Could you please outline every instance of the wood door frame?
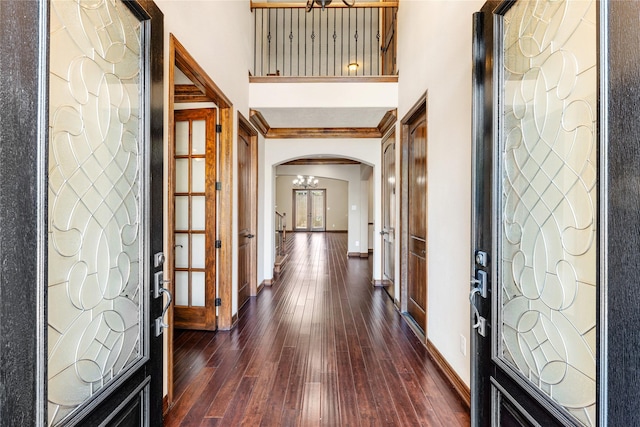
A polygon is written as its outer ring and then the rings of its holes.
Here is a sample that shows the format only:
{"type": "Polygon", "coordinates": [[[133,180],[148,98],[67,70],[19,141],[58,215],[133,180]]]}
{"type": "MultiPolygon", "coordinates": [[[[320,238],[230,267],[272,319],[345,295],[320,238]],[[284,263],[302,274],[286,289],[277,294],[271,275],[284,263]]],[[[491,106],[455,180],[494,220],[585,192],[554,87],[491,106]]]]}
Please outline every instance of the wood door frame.
{"type": "MultiPolygon", "coordinates": [[[[204,108],[198,109],[175,110],[171,112],[175,127],[176,115],[185,116],[181,121],[203,120],[206,122],[205,169],[205,229],[203,234],[205,238],[205,284],[214,284],[205,287],[205,307],[183,307],[182,320],[177,319],[175,308],[176,298],[172,306],[172,324],[187,329],[201,328],[207,330],[216,330],[215,304],[216,292],[217,255],[214,250],[217,231],[215,225],[217,221],[217,193],[215,186],[217,171],[217,136],[215,129],[217,122],[217,108],[204,108]],[[207,311],[206,307],[212,307],[213,311],[207,311]],[[201,315],[204,308],[204,316],[201,315]]],[[[175,295],[175,236],[176,232],[175,221],[175,207],[176,159],[175,142],[168,147],[169,159],[168,169],[169,173],[168,204],[168,235],[167,240],[170,244],[166,256],[167,268],[171,274],[167,277],[170,281],[172,295],[175,295]]],[[[191,234],[195,234],[190,226],[188,231],[178,234],[190,234],[189,243],[192,243],[191,234]]],[[[173,136],[176,130],[172,128],[168,133],[173,136]]],[[[189,295],[191,295],[191,277],[189,282],[189,295]]],[[[191,182],[191,169],[189,169],[189,182],[191,182]]],[[[191,219],[191,204],[188,214],[191,219]]],[[[189,256],[189,266],[191,263],[191,256],[189,256]]],[[[191,152],[187,157],[191,160],[191,152]]],[[[187,251],[191,255],[191,247],[187,251]]]]}
{"type": "MultiPolygon", "coordinates": [[[[407,113],[401,121],[400,154],[400,233],[400,311],[407,314],[408,308],[408,284],[409,228],[408,194],[409,186],[409,129],[411,121],[424,112],[428,124],[427,107],[428,92],[425,92],[407,113]]],[[[424,337],[426,343],[427,335],[428,315],[425,324],[424,337]]],[[[428,215],[425,215],[426,227],[427,237],[428,235],[428,215]]],[[[428,274],[425,293],[426,292],[428,296],[428,274]]],[[[427,255],[427,269],[428,267],[428,253],[427,255]]],[[[428,214],[428,201],[427,203],[427,212],[428,214]]],[[[426,243],[428,248],[428,238],[426,243]]]]}
{"type": "MultiPolygon", "coordinates": [[[[385,152],[391,144],[395,145],[394,149],[394,177],[397,177],[396,148],[397,150],[396,139],[396,127],[394,124],[381,140],[381,166],[382,174],[381,195],[381,199],[383,206],[383,211],[381,217],[382,228],[384,228],[384,212],[386,204],[385,203],[385,193],[387,189],[385,182],[387,178],[385,175],[385,152]]],[[[392,255],[394,259],[394,276],[391,281],[385,279],[385,259],[386,253],[384,245],[384,236],[382,236],[382,243],[381,248],[382,262],[381,266],[382,274],[381,283],[389,293],[388,288],[390,286],[394,288],[391,292],[390,297],[391,295],[397,307],[400,304],[398,300],[395,296],[395,274],[397,266],[396,247],[396,237],[395,228],[397,225],[397,215],[398,211],[396,203],[397,200],[395,196],[398,187],[398,183],[396,180],[396,192],[394,192],[394,196],[389,202],[395,204],[396,220],[396,224],[392,224],[394,227],[394,251],[392,255]]]]}
{"type": "MultiPolygon", "coordinates": [[[[250,259],[251,261],[249,287],[249,296],[256,296],[262,288],[262,284],[258,287],[257,280],[257,249],[259,236],[258,233],[258,212],[257,214],[258,201],[258,133],[247,118],[238,112],[238,129],[242,128],[249,134],[250,140],[251,169],[250,173],[251,179],[251,187],[249,193],[249,200],[252,204],[250,209],[251,215],[250,224],[251,222],[252,233],[256,236],[252,239],[250,251],[251,255],[250,259]]],[[[238,197],[240,194],[240,190],[238,187],[238,197]]]]}
{"type": "MultiPolygon", "coordinates": [[[[218,263],[217,292],[218,296],[221,300],[221,304],[218,308],[218,329],[227,330],[233,328],[232,303],[232,267],[233,249],[232,245],[233,197],[233,105],[230,101],[175,36],[170,34],[169,39],[168,84],[168,129],[174,129],[173,113],[175,106],[175,66],[184,73],[206,97],[205,100],[215,103],[219,111],[219,121],[222,131],[218,137],[218,181],[222,183],[222,189],[218,194],[218,218],[217,231],[221,246],[217,254],[218,263]]],[[[170,326],[167,330],[167,403],[165,411],[169,409],[173,403],[173,307],[170,307],[167,314],[167,322],[170,326]]],[[[173,236],[167,236],[165,254],[170,255],[169,251],[173,246],[173,236]]],[[[168,135],[168,146],[173,147],[175,142],[171,131],[168,135]]],[[[170,283],[170,288],[173,293],[174,284],[170,283]]]]}

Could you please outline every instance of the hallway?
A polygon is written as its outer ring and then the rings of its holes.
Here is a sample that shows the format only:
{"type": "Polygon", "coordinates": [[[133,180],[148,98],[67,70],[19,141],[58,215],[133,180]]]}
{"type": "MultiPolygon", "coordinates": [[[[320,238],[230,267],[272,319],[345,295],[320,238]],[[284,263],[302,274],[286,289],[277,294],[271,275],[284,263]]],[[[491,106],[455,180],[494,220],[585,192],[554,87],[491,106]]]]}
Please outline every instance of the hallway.
{"type": "Polygon", "coordinates": [[[445,380],[427,354],[426,350],[403,320],[384,291],[371,286],[370,262],[362,259],[347,259],[347,235],[340,233],[292,233],[287,236],[289,259],[279,280],[271,287],[267,287],[240,310],[240,319],[236,328],[228,332],[175,331],[175,405],[165,418],[165,426],[257,426],[330,425],[469,426],[468,410],[445,380]]]}

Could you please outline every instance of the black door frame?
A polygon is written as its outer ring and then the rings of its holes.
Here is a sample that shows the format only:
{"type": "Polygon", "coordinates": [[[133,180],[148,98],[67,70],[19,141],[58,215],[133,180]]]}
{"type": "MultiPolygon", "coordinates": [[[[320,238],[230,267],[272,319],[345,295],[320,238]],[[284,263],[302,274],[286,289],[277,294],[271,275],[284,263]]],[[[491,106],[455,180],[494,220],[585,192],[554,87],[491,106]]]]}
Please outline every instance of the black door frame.
{"type": "MultiPolygon", "coordinates": [[[[48,89],[49,67],[49,1],[11,1],[0,4],[0,76],[0,107],[3,112],[0,122],[0,258],[0,377],[4,379],[0,385],[0,426],[47,425],[47,236],[48,150],[49,102],[48,89]]],[[[149,255],[162,251],[163,241],[162,228],[163,200],[162,187],[163,161],[164,104],[163,65],[164,39],[163,14],[152,0],[137,0],[129,2],[136,15],[140,17],[149,42],[146,87],[149,117],[147,136],[150,140],[149,164],[152,177],[148,213],[153,217],[149,255]]],[[[136,409],[136,397],[149,398],[149,425],[162,425],[162,336],[155,338],[153,331],[149,331],[149,360],[115,387],[111,397],[82,411],[82,423],[97,425],[103,421],[111,423],[126,422],[136,409]]],[[[149,323],[162,312],[162,300],[149,300],[149,323]]]]}
{"type": "MultiPolygon", "coordinates": [[[[638,377],[640,362],[637,351],[640,346],[640,335],[637,331],[640,323],[640,293],[635,285],[640,281],[640,235],[636,232],[640,227],[640,151],[640,123],[638,110],[640,85],[640,5],[632,1],[600,0],[596,2],[598,22],[598,68],[599,96],[598,102],[599,196],[598,297],[597,400],[597,421],[599,425],[640,425],[640,411],[636,410],[640,397],[640,384],[638,377]]],[[[496,7],[510,2],[488,1],[474,18],[473,129],[474,154],[473,177],[475,181],[492,169],[494,88],[493,83],[493,47],[494,11],[496,7]]],[[[471,426],[492,425],[491,394],[482,391],[490,389],[490,376],[502,376],[488,364],[478,363],[480,359],[491,360],[491,343],[484,342],[472,328],[471,333],[472,374],[471,379],[472,401],[471,426]]],[[[471,271],[476,270],[475,251],[490,249],[493,223],[491,184],[474,188],[473,194],[471,271]]],[[[549,415],[536,401],[516,399],[516,404],[524,407],[544,425],[554,425],[549,415]]],[[[490,302],[476,298],[480,314],[488,320],[487,331],[492,331],[490,302]]]]}

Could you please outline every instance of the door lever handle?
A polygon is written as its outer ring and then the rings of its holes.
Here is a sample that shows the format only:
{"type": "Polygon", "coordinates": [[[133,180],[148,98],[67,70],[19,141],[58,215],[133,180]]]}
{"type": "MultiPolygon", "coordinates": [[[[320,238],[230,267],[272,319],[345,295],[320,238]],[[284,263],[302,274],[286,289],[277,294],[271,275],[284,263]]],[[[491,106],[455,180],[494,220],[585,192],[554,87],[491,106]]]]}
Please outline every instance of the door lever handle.
{"type": "MultiPolygon", "coordinates": [[[[164,329],[166,329],[170,326],[164,322],[164,318],[172,302],[172,294],[168,289],[161,286],[158,290],[159,295],[166,294],[167,296],[167,301],[164,307],[160,316],[155,319],[155,336],[157,337],[161,335],[164,329]]],[[[165,284],[170,281],[164,281],[165,284]]]]}
{"type": "Polygon", "coordinates": [[[246,235],[246,237],[250,239],[251,239],[255,237],[255,235],[251,234],[246,235]]]}
{"type": "Polygon", "coordinates": [[[384,236],[385,234],[389,234],[389,232],[385,230],[383,230],[378,233],[382,236],[384,236]]]}

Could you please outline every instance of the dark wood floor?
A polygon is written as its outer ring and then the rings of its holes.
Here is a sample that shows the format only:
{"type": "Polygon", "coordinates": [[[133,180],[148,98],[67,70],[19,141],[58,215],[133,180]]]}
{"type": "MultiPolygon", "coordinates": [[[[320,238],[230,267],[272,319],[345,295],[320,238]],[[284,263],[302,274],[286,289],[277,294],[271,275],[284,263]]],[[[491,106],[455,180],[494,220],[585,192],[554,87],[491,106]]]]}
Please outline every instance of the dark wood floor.
{"type": "Polygon", "coordinates": [[[384,425],[407,426],[469,426],[468,410],[439,372],[422,345],[394,307],[389,297],[382,289],[371,287],[371,263],[365,259],[347,259],[346,233],[292,233],[287,236],[290,257],[278,282],[250,300],[241,310],[237,327],[229,332],[175,331],[175,404],[164,419],[167,426],[309,426],[324,425],[335,426],[384,425]]]}

